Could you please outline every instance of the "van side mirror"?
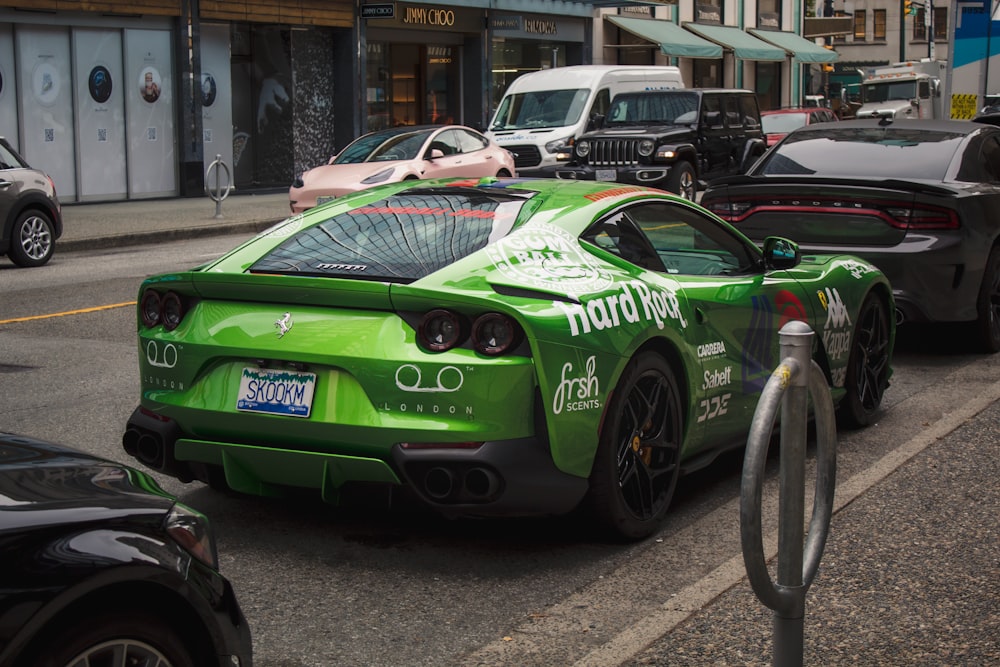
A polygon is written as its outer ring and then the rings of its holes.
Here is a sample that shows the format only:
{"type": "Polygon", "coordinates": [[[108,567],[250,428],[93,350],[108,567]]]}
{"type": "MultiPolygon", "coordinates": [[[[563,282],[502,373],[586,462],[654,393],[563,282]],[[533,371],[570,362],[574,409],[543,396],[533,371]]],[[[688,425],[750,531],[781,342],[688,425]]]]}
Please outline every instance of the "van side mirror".
{"type": "Polygon", "coordinates": [[[602,128],[604,126],[605,116],[596,112],[591,114],[585,131],[591,131],[602,128]]]}

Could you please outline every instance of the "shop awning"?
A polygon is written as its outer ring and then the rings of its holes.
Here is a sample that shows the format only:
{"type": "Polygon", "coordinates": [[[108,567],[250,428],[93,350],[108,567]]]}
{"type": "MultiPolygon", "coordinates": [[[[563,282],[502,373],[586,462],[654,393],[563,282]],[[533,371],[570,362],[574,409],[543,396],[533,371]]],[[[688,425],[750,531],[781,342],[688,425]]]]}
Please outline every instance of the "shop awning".
{"type": "Polygon", "coordinates": [[[797,34],[783,31],[749,29],[750,33],[759,38],[793,53],[793,60],[802,63],[831,63],[837,61],[839,57],[837,53],[797,34]]]}
{"type": "Polygon", "coordinates": [[[732,50],[736,59],[756,61],[784,61],[787,56],[786,51],[751,35],[736,27],[711,24],[683,23],[683,27],[698,35],[732,50]]]}
{"type": "Polygon", "coordinates": [[[723,57],[723,50],[721,46],[700,37],[667,20],[646,19],[618,16],[606,16],[605,18],[618,27],[640,38],[659,45],[661,51],[664,55],[676,57],[719,59],[723,57]]]}

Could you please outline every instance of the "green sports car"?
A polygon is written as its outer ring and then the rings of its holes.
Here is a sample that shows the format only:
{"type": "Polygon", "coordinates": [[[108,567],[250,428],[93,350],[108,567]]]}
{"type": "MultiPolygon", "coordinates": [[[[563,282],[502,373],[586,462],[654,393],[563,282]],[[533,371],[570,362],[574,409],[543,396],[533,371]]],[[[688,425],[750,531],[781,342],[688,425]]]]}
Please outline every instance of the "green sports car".
{"type": "Polygon", "coordinates": [[[214,487],[270,497],[296,488],[316,491],[333,504],[360,488],[407,488],[447,516],[556,515],[585,507],[599,525],[624,538],[641,538],[654,532],[667,509],[680,473],[706,465],[722,451],[744,444],[760,391],[779,361],[778,332],[788,320],[803,320],[816,332],[814,357],[828,377],[841,422],[855,428],[874,419],[890,377],[894,329],[891,285],[873,265],[850,256],[802,256],[793,241],[769,237],[761,249],[723,221],[691,202],[654,189],[597,182],[489,178],[402,182],[361,191],[288,219],[214,261],[190,271],[150,277],[140,287],[137,309],[141,397],[122,438],[125,450],[145,465],[185,481],[200,480],[214,487]]]}

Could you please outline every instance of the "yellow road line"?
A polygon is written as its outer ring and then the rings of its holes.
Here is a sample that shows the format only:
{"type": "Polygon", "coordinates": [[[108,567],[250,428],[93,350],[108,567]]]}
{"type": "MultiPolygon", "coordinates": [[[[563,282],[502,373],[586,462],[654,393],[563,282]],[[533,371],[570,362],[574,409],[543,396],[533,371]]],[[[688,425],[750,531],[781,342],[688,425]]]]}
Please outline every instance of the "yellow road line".
{"type": "Polygon", "coordinates": [[[55,313],[0,320],[0,325],[14,323],[53,318],[65,316],[82,314],[130,306],[135,306],[135,301],[106,305],[55,313]]]}

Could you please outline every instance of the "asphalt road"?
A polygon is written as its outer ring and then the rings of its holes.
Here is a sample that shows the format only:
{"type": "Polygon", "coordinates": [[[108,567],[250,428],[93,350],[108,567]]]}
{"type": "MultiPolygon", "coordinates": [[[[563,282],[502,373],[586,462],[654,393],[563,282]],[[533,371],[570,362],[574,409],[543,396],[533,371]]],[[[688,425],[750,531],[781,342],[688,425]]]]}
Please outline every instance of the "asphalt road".
{"type": "MultiPolygon", "coordinates": [[[[632,546],[593,541],[583,523],[570,519],[526,521],[445,521],[411,506],[392,511],[338,510],[309,499],[275,500],[229,496],[161,477],[165,487],[210,516],[218,532],[223,570],[233,581],[253,631],[257,667],[316,667],[330,665],[737,665],[770,663],[770,613],[756,602],[743,576],[738,519],[741,455],[737,453],[682,481],[669,519],[657,537],[632,546]]],[[[809,595],[806,622],[806,664],[982,665],[1000,663],[996,637],[1000,635],[997,487],[1000,357],[962,353],[951,330],[918,331],[901,342],[883,417],[867,430],[840,434],[837,509],[819,577],[809,595]]],[[[138,397],[133,301],[140,279],[149,273],[196,264],[238,243],[236,236],[58,254],[48,268],[25,271],[0,262],[0,428],[73,444],[95,453],[128,462],[120,447],[121,430],[138,397]]],[[[774,471],[764,494],[765,538],[774,542],[774,471]]]]}

